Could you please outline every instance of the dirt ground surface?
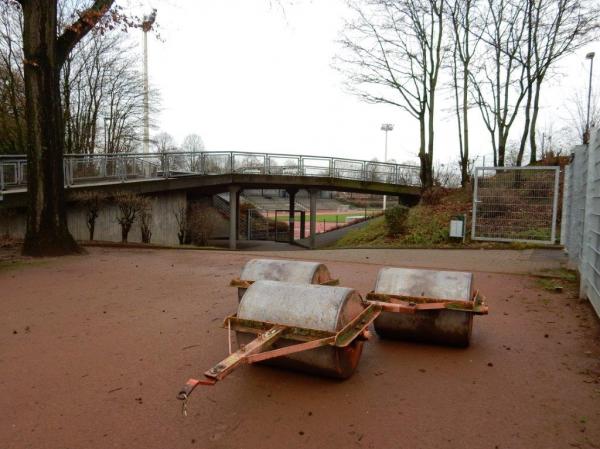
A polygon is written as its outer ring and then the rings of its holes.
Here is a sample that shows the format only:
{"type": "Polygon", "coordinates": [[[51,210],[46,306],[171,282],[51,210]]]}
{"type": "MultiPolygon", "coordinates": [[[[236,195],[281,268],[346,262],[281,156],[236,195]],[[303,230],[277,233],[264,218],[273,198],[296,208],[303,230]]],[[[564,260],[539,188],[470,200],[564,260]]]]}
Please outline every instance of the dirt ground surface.
{"type": "MultiPolygon", "coordinates": [[[[398,251],[292,252],[275,255],[326,261],[331,271],[346,286],[358,288],[363,294],[372,289],[378,270],[384,264],[438,266],[453,269],[476,268],[475,285],[487,296],[491,314],[475,318],[472,344],[467,350],[378,340],[376,336],[366,345],[356,374],[344,382],[260,366],[243,367],[213,387],[198,387],[189,403],[189,416],[183,417],[175,394],[189,376],[197,376],[227,355],[227,332],[219,327],[223,317],[237,310],[237,291],[226,286],[252,254],[220,251],[145,250],[90,248],[88,255],[23,263],[0,270],[0,449],[50,448],[57,449],[93,448],[162,449],[185,448],[427,448],[600,448],[600,325],[589,304],[576,299],[572,292],[555,293],[540,289],[535,279],[521,274],[533,253],[471,251],[470,255],[446,250],[426,256],[398,251]]],[[[544,268],[544,262],[529,261],[530,269],[544,268]]],[[[547,256],[549,268],[556,264],[547,256]]]]}

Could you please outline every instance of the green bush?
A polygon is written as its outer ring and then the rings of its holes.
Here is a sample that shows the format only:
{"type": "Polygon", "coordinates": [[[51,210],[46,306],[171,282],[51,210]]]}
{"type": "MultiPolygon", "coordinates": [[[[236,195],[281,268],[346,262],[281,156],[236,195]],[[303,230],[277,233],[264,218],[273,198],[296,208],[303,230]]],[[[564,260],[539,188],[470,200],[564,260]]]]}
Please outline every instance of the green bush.
{"type": "Polygon", "coordinates": [[[451,217],[450,213],[432,213],[431,208],[427,207],[417,206],[412,209],[406,224],[408,231],[406,235],[402,238],[402,243],[415,246],[428,246],[441,244],[447,242],[449,233],[448,224],[451,217]]]}
{"type": "Polygon", "coordinates": [[[399,205],[385,210],[385,219],[388,235],[393,236],[397,236],[405,233],[406,229],[406,221],[408,217],[409,212],[409,208],[399,205]]]}

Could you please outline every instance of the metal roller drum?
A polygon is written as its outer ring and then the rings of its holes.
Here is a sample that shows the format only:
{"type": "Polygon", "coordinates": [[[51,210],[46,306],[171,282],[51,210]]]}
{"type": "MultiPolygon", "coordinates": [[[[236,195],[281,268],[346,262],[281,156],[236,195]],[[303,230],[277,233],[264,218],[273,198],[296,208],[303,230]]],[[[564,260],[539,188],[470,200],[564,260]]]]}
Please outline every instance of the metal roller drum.
{"type": "MultiPolygon", "coordinates": [[[[248,288],[239,305],[237,316],[242,319],[255,320],[336,333],[364,310],[360,296],[355,290],[348,288],[269,281],[264,280],[255,282],[248,288]]],[[[363,341],[357,339],[347,347],[326,346],[273,359],[265,363],[336,378],[346,378],[352,375],[358,363],[362,351],[363,341]]],[[[247,345],[256,335],[236,331],[238,345],[247,345]]],[[[291,344],[290,340],[280,339],[274,343],[273,348],[280,348],[291,344]]]]}
{"type": "MultiPolygon", "coordinates": [[[[332,280],[329,271],[325,265],[317,262],[286,260],[256,259],[252,259],[246,263],[240,275],[240,279],[246,281],[253,281],[264,280],[279,281],[303,284],[322,284],[332,280]]],[[[238,298],[240,301],[247,288],[238,288],[238,298]]]]}
{"type": "MultiPolygon", "coordinates": [[[[381,313],[374,323],[375,330],[379,336],[386,338],[423,342],[435,343],[454,346],[465,347],[469,345],[472,330],[473,314],[466,312],[447,309],[443,310],[419,311],[413,314],[405,314],[385,312],[381,313]]],[[[473,300],[473,274],[466,272],[458,272],[397,268],[386,267],[380,270],[375,287],[375,293],[433,298],[469,302],[473,300]]]]}

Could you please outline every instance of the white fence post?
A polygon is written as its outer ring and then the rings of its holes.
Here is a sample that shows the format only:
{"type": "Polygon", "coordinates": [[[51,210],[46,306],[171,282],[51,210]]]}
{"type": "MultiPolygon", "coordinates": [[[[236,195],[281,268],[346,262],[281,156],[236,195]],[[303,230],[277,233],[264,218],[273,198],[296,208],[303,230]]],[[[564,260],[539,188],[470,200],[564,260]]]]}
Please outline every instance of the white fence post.
{"type": "Polygon", "coordinates": [[[472,212],[472,216],[471,225],[472,223],[471,232],[471,239],[475,241],[476,235],[476,226],[477,214],[478,192],[478,173],[480,169],[484,171],[484,168],[476,167],[474,173],[474,182],[473,199],[472,212]]]}
{"type": "Polygon", "coordinates": [[[556,244],[556,235],[557,219],[558,203],[560,179],[560,167],[556,167],[555,173],[554,192],[553,204],[552,215],[552,221],[551,238],[552,244],[556,244]]]}
{"type": "Polygon", "coordinates": [[[600,130],[595,130],[588,146],[587,157],[587,179],[582,246],[582,255],[580,267],[581,280],[580,291],[580,297],[589,299],[597,314],[600,315],[600,130]]]}
{"type": "Polygon", "coordinates": [[[564,246],[568,252],[568,243],[567,239],[570,234],[571,228],[570,214],[571,204],[571,186],[570,186],[572,177],[570,165],[566,165],[564,170],[563,187],[562,212],[561,217],[561,225],[560,244],[564,246]]]}

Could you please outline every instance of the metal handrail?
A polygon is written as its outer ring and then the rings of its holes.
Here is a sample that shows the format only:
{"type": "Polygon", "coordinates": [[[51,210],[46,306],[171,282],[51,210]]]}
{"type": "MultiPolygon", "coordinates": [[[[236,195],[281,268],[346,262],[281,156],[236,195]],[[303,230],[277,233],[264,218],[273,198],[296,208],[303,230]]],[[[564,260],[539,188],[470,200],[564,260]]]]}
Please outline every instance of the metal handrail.
{"type": "MultiPolygon", "coordinates": [[[[210,175],[243,173],[285,176],[312,176],[406,185],[420,185],[419,166],[415,165],[401,164],[322,156],[298,155],[275,153],[251,153],[235,151],[211,151],[191,152],[176,151],[159,153],[120,153],[64,154],[65,185],[69,186],[75,184],[106,182],[123,182],[134,179],[173,178],[194,175],[210,175]]],[[[0,181],[0,189],[4,190],[10,186],[26,186],[26,172],[27,160],[26,155],[0,155],[0,170],[2,174],[0,181]],[[14,178],[17,182],[8,183],[4,171],[8,167],[15,170],[14,178]]]]}

